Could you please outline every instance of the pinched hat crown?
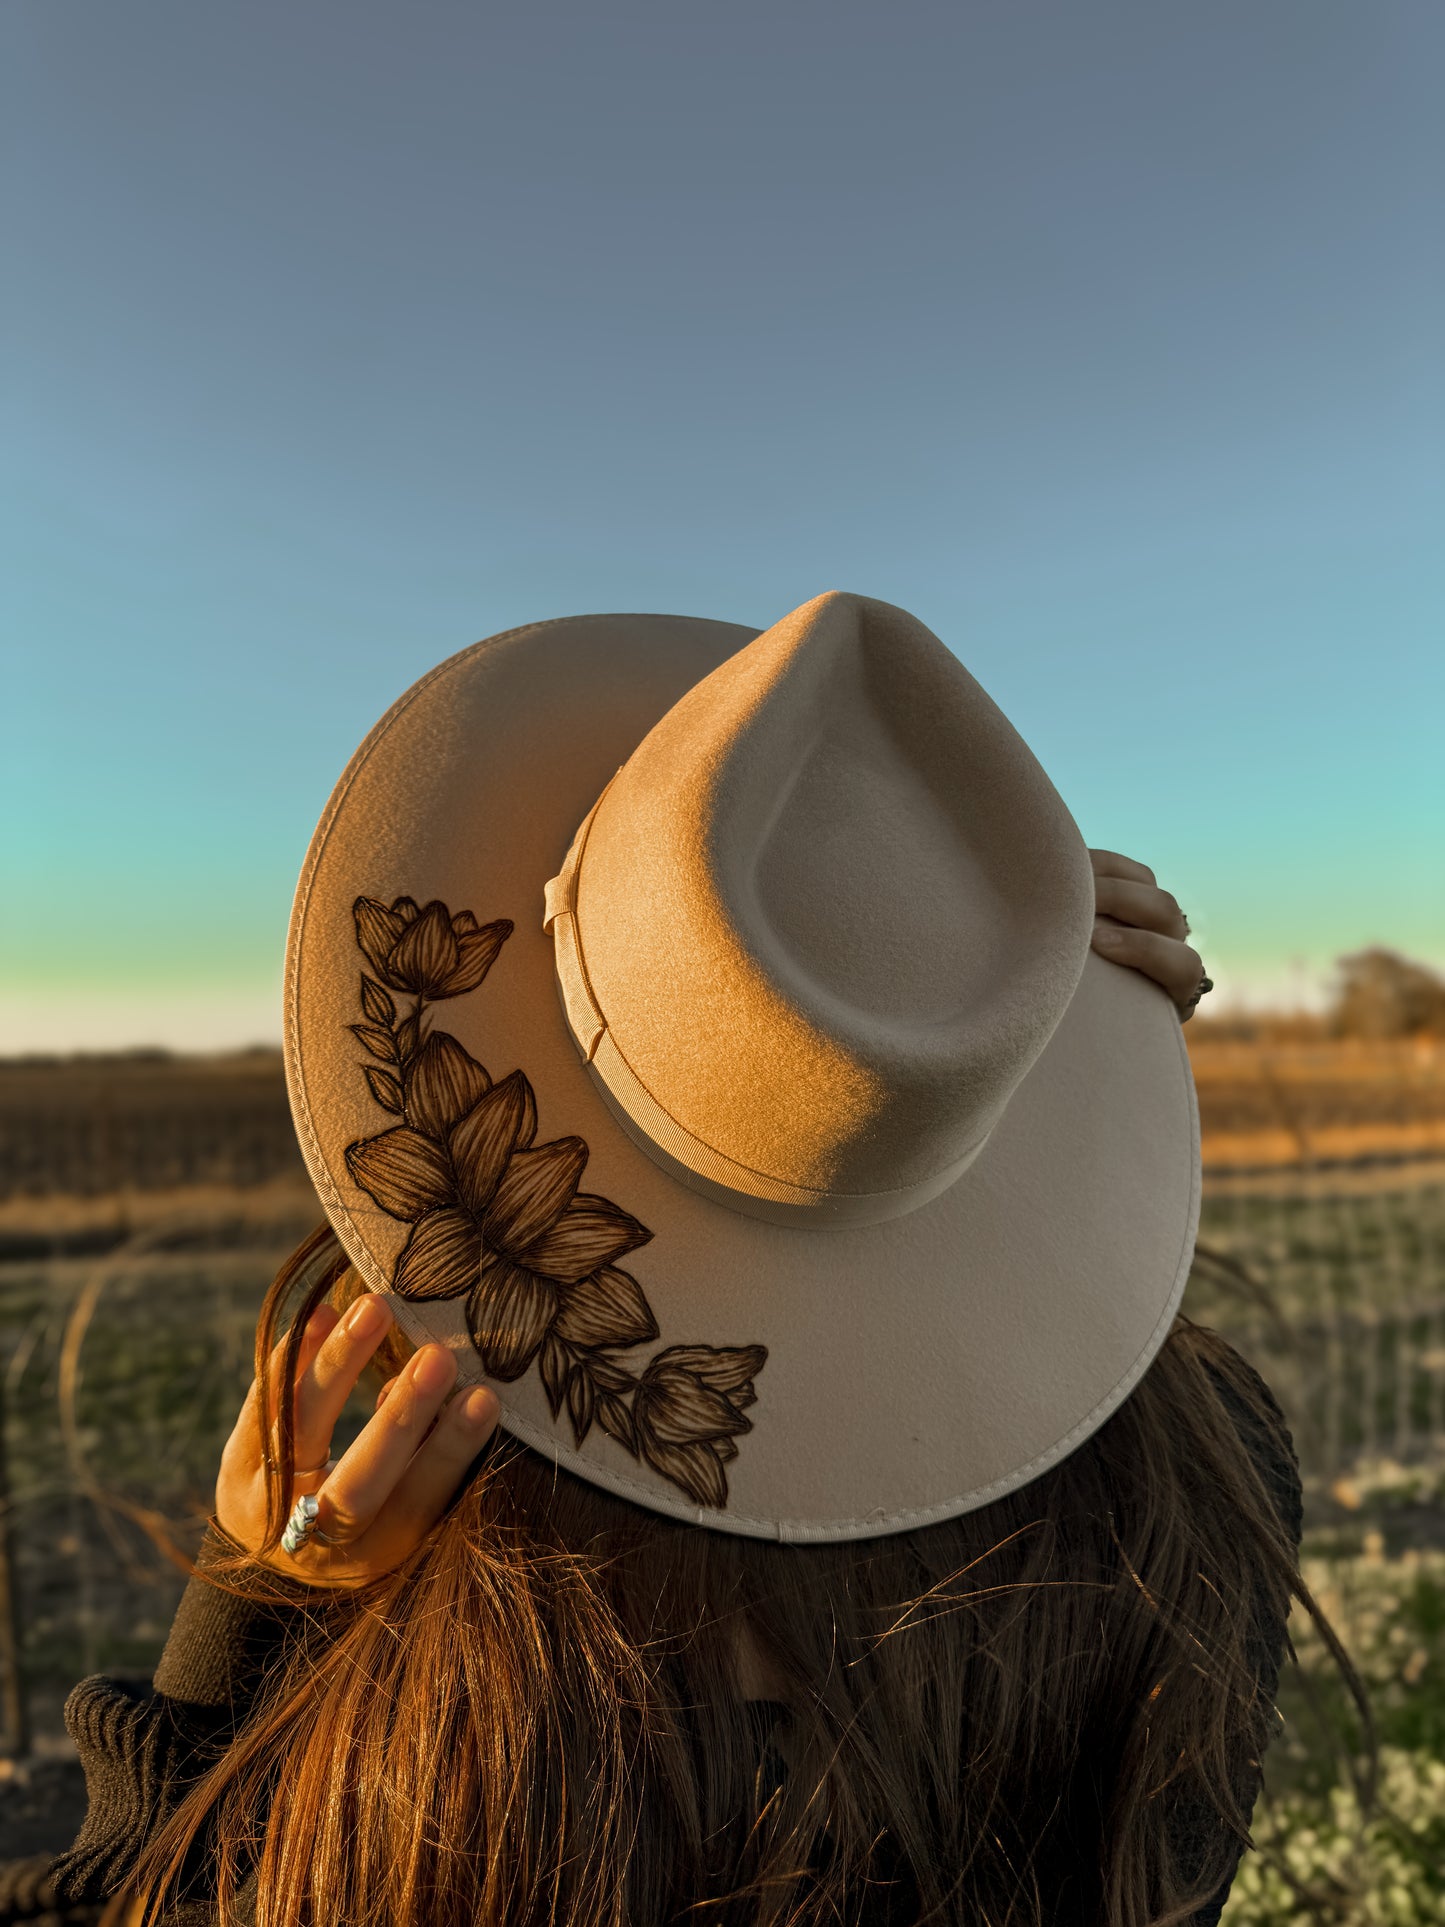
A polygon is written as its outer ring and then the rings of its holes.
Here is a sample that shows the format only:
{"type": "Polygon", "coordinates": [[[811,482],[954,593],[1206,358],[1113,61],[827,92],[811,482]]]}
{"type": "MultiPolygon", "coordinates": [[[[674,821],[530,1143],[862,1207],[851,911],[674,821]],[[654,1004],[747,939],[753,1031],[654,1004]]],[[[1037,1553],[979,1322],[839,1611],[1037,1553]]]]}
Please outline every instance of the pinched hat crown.
{"type": "Polygon", "coordinates": [[[287,1068],[298,1133],[320,1197],[351,1258],[412,1339],[453,1348],[460,1382],[494,1385],[506,1430],[571,1472],[649,1509],[728,1532],[806,1542],[878,1536],[954,1516],[1031,1480],[1080,1443],[1124,1400],[1164,1341],[1186,1280],[1201,1200],[1197,1106],[1177,1011],[1160,986],[1092,951],[1093,870],[1076,824],[1026,744],[948,648],[901,608],[829,593],[760,631],[697,617],[633,614],[564,616],[491,636],[439,664],[400,696],[353,756],[315,833],[298,889],[287,954],[287,1068]]]}
{"type": "Polygon", "coordinates": [[[1043,1050],[1074,994],[1088,951],[1094,904],[1089,854],[1067,808],[1027,745],[966,669],[921,622],[889,604],[833,592],[804,605],[702,679],[646,734],[588,814],[544,900],[568,1026],[614,1112],[635,1141],[684,1182],[752,1216],[822,1226],[880,1222],[909,1212],[951,1185],[977,1156],[1017,1085],[1043,1050]]]}

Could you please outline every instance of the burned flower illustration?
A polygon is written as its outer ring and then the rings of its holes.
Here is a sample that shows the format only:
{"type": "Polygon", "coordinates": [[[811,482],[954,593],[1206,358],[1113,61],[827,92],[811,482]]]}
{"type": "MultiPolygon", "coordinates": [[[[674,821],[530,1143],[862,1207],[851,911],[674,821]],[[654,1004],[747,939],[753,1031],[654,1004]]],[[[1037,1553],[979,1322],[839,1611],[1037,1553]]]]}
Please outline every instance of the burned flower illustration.
{"type": "Polygon", "coordinates": [[[537,1108],[531,1084],[519,1069],[497,1083],[454,1035],[424,1028],[425,1001],[457,996],[480,985],[514,926],[505,918],[480,927],[472,914],[402,896],[390,905],[363,896],[353,906],[357,942],[376,977],[361,976],[362,1022],[349,1027],[373,1061],[362,1066],[373,1099],[401,1123],[346,1147],[345,1160],[352,1179],[384,1212],[412,1226],[391,1277],[394,1292],[413,1301],[464,1299],[468,1329],[486,1374],[505,1383],[520,1378],[535,1361],[554,1418],[565,1408],[579,1446],[594,1424],[703,1506],[727,1505],[726,1465],[735,1459],[766,1348],[671,1347],[641,1368],[618,1355],[657,1339],[660,1331],[642,1287],[617,1261],[653,1238],[650,1230],[608,1199],[578,1190],[589,1148],[577,1135],[536,1144],[537,1108]],[[411,993],[416,1005],[401,1016],[391,992],[411,993]]]}
{"type": "Polygon", "coordinates": [[[452,998],[480,985],[514,926],[505,918],[480,927],[470,911],[451,916],[443,904],[434,900],[421,909],[412,898],[400,897],[388,908],[374,899],[358,898],[354,906],[357,941],[380,981],[392,989],[434,999],[452,998]]]}
{"type": "Polygon", "coordinates": [[[516,1071],[488,1091],[448,1133],[445,1145],[407,1125],[354,1146],[347,1154],[352,1176],[392,1215],[412,1221],[414,1228],[394,1268],[397,1292],[416,1300],[447,1299],[466,1293],[469,1328],[488,1375],[509,1382],[527,1370],[561,1307],[560,1294],[651,1238],[648,1230],[608,1200],[576,1191],[588,1154],[584,1141],[574,1136],[535,1146],[536,1102],[524,1073],[516,1071]]]}
{"type": "Polygon", "coordinates": [[[672,1347],[654,1356],[637,1386],[632,1412],[638,1448],[649,1465],[689,1493],[699,1504],[719,1508],[726,1503],[727,1485],[724,1467],[737,1456],[736,1437],[752,1429],[743,1409],[756,1401],[753,1379],[767,1359],[765,1347],[750,1346],[738,1348],[672,1347]]]}
{"type": "Polygon", "coordinates": [[[639,1284],[629,1273],[607,1265],[566,1292],[544,1344],[540,1362],[541,1377],[555,1418],[566,1403],[576,1439],[580,1445],[595,1420],[634,1456],[638,1455],[627,1396],[637,1388],[637,1374],[611,1354],[657,1339],[659,1328],[639,1284]]]}

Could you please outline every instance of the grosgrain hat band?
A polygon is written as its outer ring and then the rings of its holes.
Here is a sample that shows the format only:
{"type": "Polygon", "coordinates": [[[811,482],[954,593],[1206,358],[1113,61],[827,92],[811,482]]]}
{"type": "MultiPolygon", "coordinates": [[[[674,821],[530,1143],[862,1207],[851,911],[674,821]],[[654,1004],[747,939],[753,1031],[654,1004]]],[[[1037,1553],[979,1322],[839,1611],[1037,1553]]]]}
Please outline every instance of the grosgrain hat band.
{"type": "Polygon", "coordinates": [[[946,1167],[906,1187],[870,1194],[832,1192],[801,1187],[746,1167],[698,1138],[660,1105],[640,1080],[613,1039],[587,971],[576,911],[576,883],[591,826],[609,787],[609,781],[576,833],[560,872],[545,884],[543,930],[553,937],[557,992],[569,1030],[603,1100],[632,1141],[679,1182],[727,1207],[771,1223],[820,1229],[845,1229],[880,1223],[904,1216],[946,1191],[974,1162],[988,1141],[988,1130],[946,1167]]]}

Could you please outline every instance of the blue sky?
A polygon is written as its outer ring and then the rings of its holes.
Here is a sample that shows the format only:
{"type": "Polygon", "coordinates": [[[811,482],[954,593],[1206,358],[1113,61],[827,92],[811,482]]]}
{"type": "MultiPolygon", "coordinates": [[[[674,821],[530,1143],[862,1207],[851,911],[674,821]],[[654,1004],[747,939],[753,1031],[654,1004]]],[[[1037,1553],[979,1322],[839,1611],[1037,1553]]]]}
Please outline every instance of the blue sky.
{"type": "Polygon", "coordinates": [[[1205,8],[997,0],[997,4],[437,4],[8,0],[1,17],[6,242],[3,617],[6,655],[4,1049],[268,1041],[280,1036],[280,960],[291,894],[311,830],[349,753],[397,693],[454,649],[521,621],[589,610],[663,610],[765,625],[827,587],[909,607],[952,647],[1033,745],[1091,843],[1138,855],[1183,901],[1224,1003],[1319,997],[1336,956],[1379,941],[1444,970],[1445,253],[1440,240],[1445,12],[1427,1],[1231,0],[1205,8]]]}

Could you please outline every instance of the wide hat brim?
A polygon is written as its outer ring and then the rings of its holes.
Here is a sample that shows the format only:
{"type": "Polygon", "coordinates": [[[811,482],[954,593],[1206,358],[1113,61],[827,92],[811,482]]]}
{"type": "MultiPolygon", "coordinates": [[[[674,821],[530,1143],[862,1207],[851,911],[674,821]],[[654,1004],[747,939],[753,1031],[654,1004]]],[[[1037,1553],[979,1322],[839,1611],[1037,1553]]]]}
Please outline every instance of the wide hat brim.
{"type": "Polygon", "coordinates": [[[542,622],[490,638],[447,660],[411,688],[375,727],[342,776],[313,839],[297,891],[286,960],[286,1063],[293,1113],[312,1180],[349,1257],[416,1345],[441,1340],[457,1353],[459,1383],[492,1382],[507,1430],[572,1473],[654,1511],[733,1533],[806,1542],[881,1536],[962,1514],[1034,1479],[1083,1442],[1128,1397],[1167,1336],[1186,1282],[1199,1220],[1200,1163],[1197,1103],[1179,1016],[1160,986],[1091,952],[1065,1014],[971,1167],[943,1194],[898,1219],[859,1228],[788,1227],[742,1214],[681,1184],[624,1131],[584,1065],[559,1003],[552,940],[543,930],[543,891],[603,787],[675,701],[760,632],[717,621],[658,615],[601,615],[542,622]],[[358,1039],[364,969],[353,908],[357,901],[432,903],[514,927],[480,985],[428,1011],[498,1082],[520,1069],[536,1097],[536,1144],[574,1137],[587,1147],[582,1191],[612,1202],[652,1234],[620,1260],[645,1295],[660,1336],[624,1359],[634,1372],[675,1346],[767,1357],[728,1430],[724,1504],[704,1504],[602,1425],[550,1399],[538,1362],[509,1383],[487,1378],[456,1298],[416,1302],[393,1289],[393,1272],[416,1219],[383,1208],[348,1168],[347,1149],[398,1126],[366,1071],[386,1070],[358,1039]]]}

